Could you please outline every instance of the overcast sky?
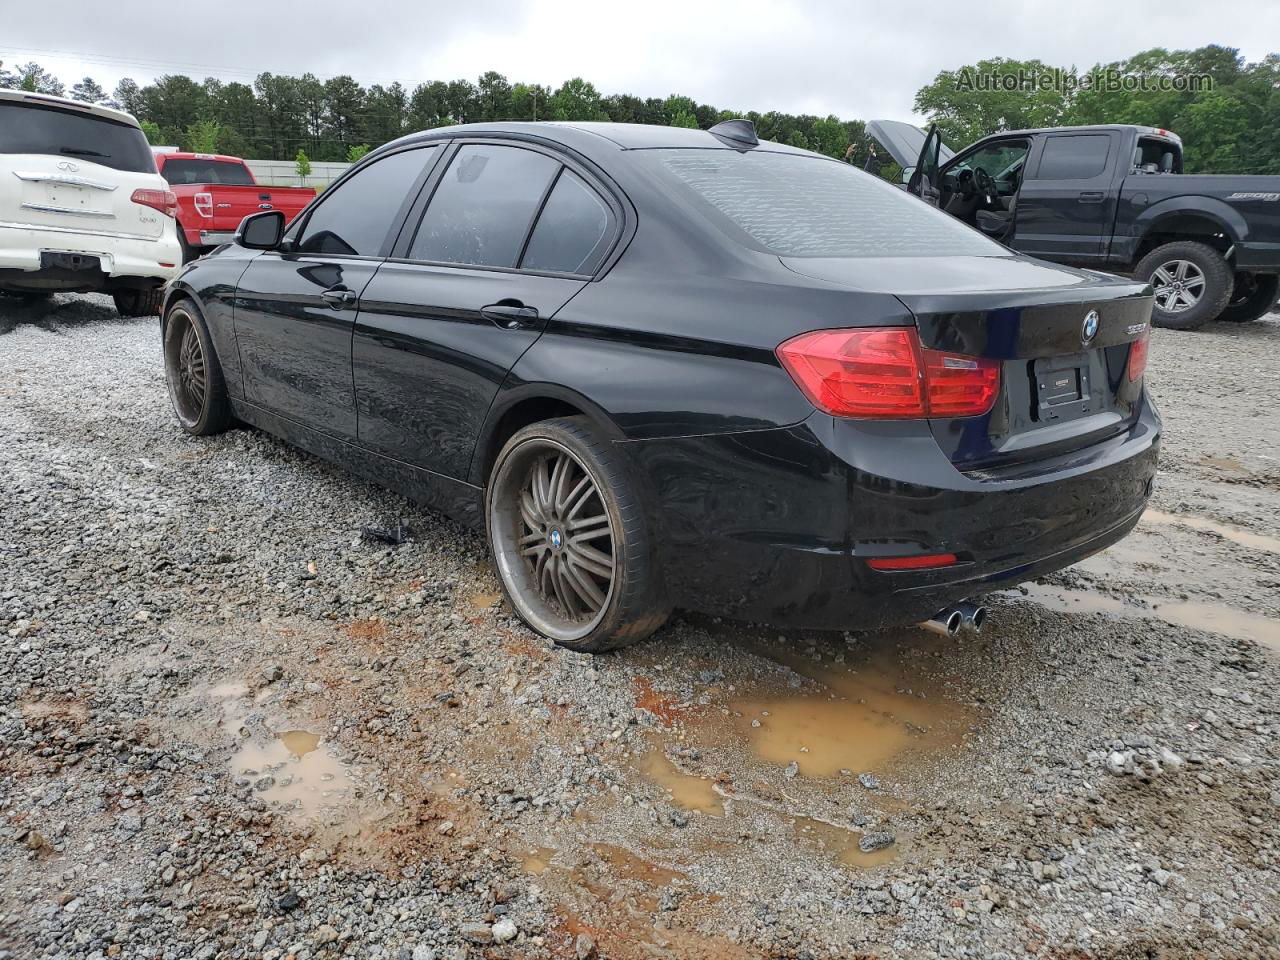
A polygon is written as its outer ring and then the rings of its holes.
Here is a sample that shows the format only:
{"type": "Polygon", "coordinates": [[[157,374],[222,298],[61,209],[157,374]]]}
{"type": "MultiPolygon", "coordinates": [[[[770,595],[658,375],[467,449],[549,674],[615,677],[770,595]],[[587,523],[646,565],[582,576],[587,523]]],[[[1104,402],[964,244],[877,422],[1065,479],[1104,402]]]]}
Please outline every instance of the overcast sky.
{"type": "Polygon", "coordinates": [[[1153,47],[1190,48],[1212,43],[1237,47],[1252,61],[1280,48],[1280,0],[1158,0],[1149,4],[1101,0],[1073,0],[1069,4],[1011,3],[1000,13],[983,2],[920,0],[861,5],[830,0],[650,0],[624,4],[598,0],[471,0],[447,3],[407,0],[289,3],[174,0],[61,0],[56,4],[5,2],[0,57],[7,66],[35,58],[69,84],[88,74],[110,91],[123,75],[144,82],[167,72],[249,81],[261,71],[327,77],[347,72],[365,84],[398,80],[409,88],[424,80],[470,78],[492,68],[512,79],[554,85],[580,74],[602,91],[664,97],[674,91],[723,108],[788,111],[856,118],[910,119],[914,92],[940,71],[994,55],[1083,68],[1153,47]]]}

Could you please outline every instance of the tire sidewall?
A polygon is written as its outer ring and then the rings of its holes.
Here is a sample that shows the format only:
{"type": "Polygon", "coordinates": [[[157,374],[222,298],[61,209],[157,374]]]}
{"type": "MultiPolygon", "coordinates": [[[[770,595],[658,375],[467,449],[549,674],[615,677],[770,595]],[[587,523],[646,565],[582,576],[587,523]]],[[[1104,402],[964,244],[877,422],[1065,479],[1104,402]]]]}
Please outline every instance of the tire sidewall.
{"type": "MultiPolygon", "coordinates": [[[[1238,303],[1229,303],[1219,316],[1222,321],[1239,323],[1250,322],[1257,319],[1271,311],[1276,300],[1277,292],[1280,287],[1280,275],[1270,274],[1255,274],[1258,286],[1251,296],[1238,303]]],[[[1238,281],[1234,289],[1240,290],[1238,281]]]]}

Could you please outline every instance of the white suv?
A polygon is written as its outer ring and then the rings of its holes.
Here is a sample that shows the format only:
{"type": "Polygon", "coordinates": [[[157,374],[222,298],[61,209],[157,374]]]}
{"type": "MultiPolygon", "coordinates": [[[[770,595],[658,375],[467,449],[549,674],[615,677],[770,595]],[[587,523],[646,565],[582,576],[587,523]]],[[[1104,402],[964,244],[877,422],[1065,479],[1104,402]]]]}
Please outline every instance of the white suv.
{"type": "Polygon", "coordinates": [[[23,297],[46,296],[55,291],[102,291],[112,294],[122,316],[144,316],[158,313],[165,282],[176,274],[182,260],[176,225],[176,199],[157,171],[154,157],[137,121],[127,113],[62,98],[13,90],[0,90],[0,291],[23,297]]]}

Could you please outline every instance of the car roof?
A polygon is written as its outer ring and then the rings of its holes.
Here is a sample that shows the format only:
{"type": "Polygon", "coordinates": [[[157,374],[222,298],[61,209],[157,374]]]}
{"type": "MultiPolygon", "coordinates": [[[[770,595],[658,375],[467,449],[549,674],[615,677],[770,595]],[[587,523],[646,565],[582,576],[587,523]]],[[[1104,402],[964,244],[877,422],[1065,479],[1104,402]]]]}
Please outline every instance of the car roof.
{"type": "Polygon", "coordinates": [[[140,123],[131,115],[123,111],[95,104],[90,104],[63,97],[14,89],[0,89],[0,100],[29,102],[34,105],[48,106],[63,109],[71,112],[86,113],[138,128],[140,123]]]}
{"type": "MultiPolygon", "coordinates": [[[[690,128],[628,123],[572,121],[496,121],[438,127],[411,134],[376,149],[379,153],[391,147],[418,142],[488,134],[525,136],[554,141],[586,152],[604,147],[620,150],[676,148],[725,149],[741,149],[705,130],[690,128]]],[[[810,151],[770,141],[762,141],[754,150],[814,155],[810,151]]]]}
{"type": "Polygon", "coordinates": [[[994,132],[974,142],[995,138],[1061,133],[1113,132],[1136,131],[1143,135],[1159,136],[1180,142],[1180,138],[1171,131],[1153,127],[1133,124],[1094,124],[1090,125],[1064,126],[1042,128],[1033,128],[994,132]]]}

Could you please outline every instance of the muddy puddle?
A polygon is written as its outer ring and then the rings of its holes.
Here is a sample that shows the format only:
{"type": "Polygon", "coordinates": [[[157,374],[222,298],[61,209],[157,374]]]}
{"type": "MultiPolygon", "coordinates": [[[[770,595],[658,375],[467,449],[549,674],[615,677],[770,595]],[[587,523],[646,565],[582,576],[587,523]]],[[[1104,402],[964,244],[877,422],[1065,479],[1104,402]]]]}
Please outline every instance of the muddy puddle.
{"type": "Polygon", "coordinates": [[[1254,550],[1280,554],[1280,538],[1263,535],[1205,518],[1187,514],[1171,514],[1149,508],[1142,515],[1142,523],[1160,526],[1179,526],[1195,530],[1212,532],[1230,541],[1254,550]]]}
{"type": "Polygon", "coordinates": [[[1071,589],[1049,584],[1031,583],[1020,589],[999,594],[1016,599],[1028,599],[1048,609],[1071,614],[1102,614],[1153,619],[1234,638],[1253,641],[1280,652],[1280,621],[1222,605],[1195,601],[1164,601],[1157,598],[1142,598],[1141,602],[1129,602],[1090,591],[1071,589]]]}
{"type": "Polygon", "coordinates": [[[846,866],[861,868],[870,868],[886,864],[894,860],[898,853],[897,843],[865,853],[861,848],[862,832],[808,817],[798,817],[795,821],[794,831],[798,842],[811,849],[816,849],[819,854],[846,866]]]}
{"type": "Polygon", "coordinates": [[[714,783],[711,779],[684,772],[658,747],[644,754],[637,764],[642,775],[665,790],[671,802],[680,807],[714,816],[721,816],[724,812],[723,800],[714,788],[714,783]]]}
{"type": "Polygon", "coordinates": [[[244,684],[230,683],[212,687],[208,695],[219,702],[223,715],[222,728],[238,742],[229,760],[230,771],[238,788],[250,787],[255,796],[282,812],[295,825],[316,830],[332,839],[356,834],[379,816],[373,808],[360,800],[361,794],[350,766],[324,741],[321,733],[283,724],[276,726],[269,724],[262,706],[265,690],[250,698],[244,684]]]}
{"type": "Polygon", "coordinates": [[[890,650],[876,650],[866,653],[827,649],[799,652],[787,644],[758,648],[756,652],[816,684],[780,695],[770,692],[737,699],[731,703],[736,728],[759,758],[784,767],[796,763],[798,775],[815,778],[849,777],[863,772],[883,775],[895,761],[908,753],[918,755],[957,746],[973,718],[965,707],[945,697],[939,687],[924,678],[918,668],[906,665],[890,650]]]}

